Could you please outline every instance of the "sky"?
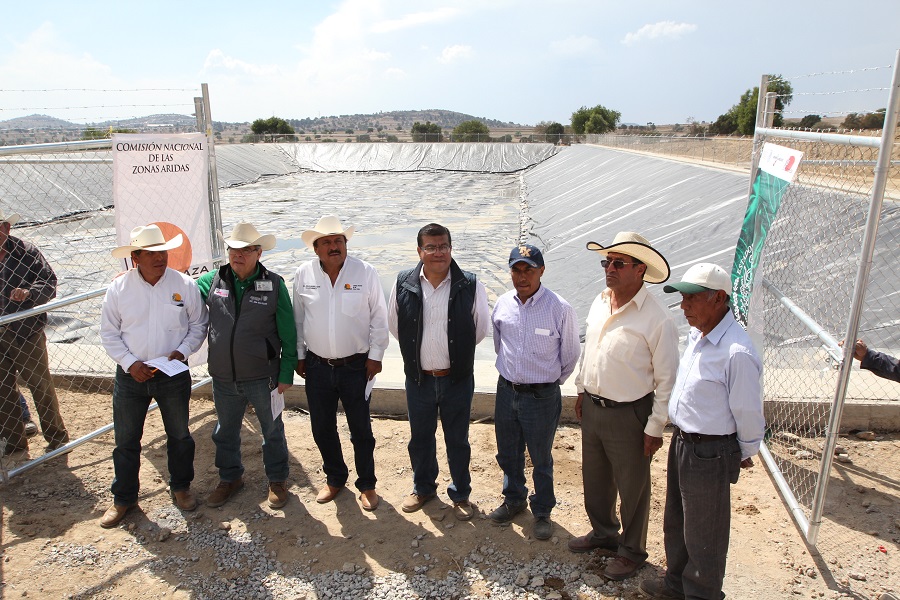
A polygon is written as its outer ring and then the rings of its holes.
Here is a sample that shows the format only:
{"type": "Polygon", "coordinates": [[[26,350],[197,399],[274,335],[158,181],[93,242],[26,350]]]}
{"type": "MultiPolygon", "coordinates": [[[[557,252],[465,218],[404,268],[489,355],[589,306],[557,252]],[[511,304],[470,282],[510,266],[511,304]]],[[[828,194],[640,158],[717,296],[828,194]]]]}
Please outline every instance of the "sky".
{"type": "Polygon", "coordinates": [[[82,124],[162,113],[191,114],[202,83],[208,84],[212,116],[215,121],[244,122],[275,116],[290,119],[399,110],[442,109],[526,125],[554,121],[569,125],[573,110],[599,105],[621,112],[621,123],[662,124],[715,121],[766,73],[787,77],[796,93],[784,117],[870,112],[885,107],[900,38],[900,0],[880,0],[796,2],[705,0],[386,0],[218,2],[22,0],[4,5],[0,49],[0,120],[41,113],[82,124]]]}

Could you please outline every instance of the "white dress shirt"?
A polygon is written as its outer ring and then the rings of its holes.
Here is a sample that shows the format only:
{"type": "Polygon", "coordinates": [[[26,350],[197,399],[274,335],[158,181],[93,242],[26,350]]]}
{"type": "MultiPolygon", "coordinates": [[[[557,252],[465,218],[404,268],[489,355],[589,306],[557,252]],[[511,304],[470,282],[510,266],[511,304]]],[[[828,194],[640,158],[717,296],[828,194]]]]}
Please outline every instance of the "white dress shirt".
{"type": "Polygon", "coordinates": [[[109,286],[102,304],[100,337],[106,352],[126,371],[136,362],[166,356],[177,350],[186,358],[199,349],[206,338],[208,323],[208,310],[193,279],[178,271],[167,268],[155,285],[149,285],[140,274],[138,267],[113,280],[109,286]]]}
{"type": "Polygon", "coordinates": [[[765,429],[761,384],[762,364],[748,335],[729,312],[708,335],[703,336],[698,329],[692,328],[688,337],[688,345],[680,362],[677,379],[669,406],[669,420],[682,431],[710,435],[725,435],[737,432],[743,460],[757,454],[765,429]]]}
{"type": "Polygon", "coordinates": [[[383,291],[376,270],[370,264],[348,255],[333,285],[329,276],[322,268],[318,257],[303,264],[296,270],[293,286],[293,307],[297,333],[297,347],[299,360],[305,359],[307,351],[326,359],[346,358],[355,354],[366,353],[371,360],[381,361],[388,345],[387,310],[383,291]]]}
{"type": "MultiPolygon", "coordinates": [[[[423,295],[423,332],[420,353],[421,369],[429,371],[450,369],[450,364],[447,330],[447,324],[451,283],[451,272],[435,287],[426,279],[423,268],[420,272],[420,283],[423,295]]],[[[490,313],[485,286],[476,278],[475,300],[471,309],[475,327],[475,344],[480,343],[486,336],[490,323],[490,313]]],[[[396,285],[393,285],[388,312],[390,333],[397,339],[398,333],[398,309],[396,299],[396,285]]]]}
{"type": "Polygon", "coordinates": [[[585,340],[580,369],[575,381],[578,393],[588,392],[618,402],[629,402],[637,400],[655,390],[655,398],[652,411],[645,429],[646,434],[653,437],[661,437],[667,418],[667,406],[678,368],[678,337],[676,325],[670,313],[661,302],[642,286],[632,299],[611,313],[611,290],[607,288],[593,302],[587,320],[585,340]]]}

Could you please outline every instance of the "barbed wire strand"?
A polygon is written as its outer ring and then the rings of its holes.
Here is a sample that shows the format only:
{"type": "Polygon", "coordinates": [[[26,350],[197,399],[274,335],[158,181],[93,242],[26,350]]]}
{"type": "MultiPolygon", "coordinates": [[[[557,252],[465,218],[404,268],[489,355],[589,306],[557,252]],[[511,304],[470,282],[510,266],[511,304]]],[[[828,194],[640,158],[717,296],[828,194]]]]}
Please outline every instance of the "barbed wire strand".
{"type": "Polygon", "coordinates": [[[869,67],[839,71],[829,71],[803,74],[773,78],[773,80],[790,80],[831,75],[841,75],[854,74],[863,72],[874,71],[885,69],[892,69],[894,65],[887,65],[885,66],[881,66],[869,67]]]}
{"type": "Polygon", "coordinates": [[[182,92],[197,91],[197,88],[151,88],[129,89],[110,89],[88,88],[58,88],[36,89],[4,89],[0,88],[0,93],[5,92],[20,92],[24,93],[37,92],[70,92],[74,91],[89,92],[132,92],[165,91],[173,91],[182,92]]]}

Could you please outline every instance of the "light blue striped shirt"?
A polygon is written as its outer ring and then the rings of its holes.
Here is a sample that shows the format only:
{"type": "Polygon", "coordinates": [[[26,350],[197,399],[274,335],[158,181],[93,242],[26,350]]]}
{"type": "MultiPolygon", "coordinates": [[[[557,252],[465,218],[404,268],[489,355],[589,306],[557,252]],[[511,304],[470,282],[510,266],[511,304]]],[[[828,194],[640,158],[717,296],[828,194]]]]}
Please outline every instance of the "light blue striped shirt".
{"type": "Polygon", "coordinates": [[[564,382],[575,369],[580,355],[580,348],[576,313],[569,303],[541,284],[537,292],[522,304],[515,290],[508,291],[497,300],[492,316],[494,348],[497,353],[496,367],[501,376],[512,382],[524,384],[564,382]]]}
{"type": "Polygon", "coordinates": [[[676,382],[668,406],[670,421],[682,431],[710,435],[726,435],[736,432],[743,460],[755,455],[763,438],[765,426],[761,384],[762,364],[747,333],[729,312],[706,337],[696,327],[690,330],[687,347],[681,359],[676,382]]]}

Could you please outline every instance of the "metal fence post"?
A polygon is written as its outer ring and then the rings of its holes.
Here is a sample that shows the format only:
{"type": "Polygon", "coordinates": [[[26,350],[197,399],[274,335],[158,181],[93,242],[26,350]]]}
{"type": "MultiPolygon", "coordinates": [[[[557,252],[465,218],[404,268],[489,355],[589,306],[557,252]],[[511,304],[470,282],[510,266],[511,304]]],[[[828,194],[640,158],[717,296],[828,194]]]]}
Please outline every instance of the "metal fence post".
{"type": "Polygon", "coordinates": [[[843,357],[828,425],[819,474],[812,505],[808,541],[815,546],[821,525],[826,493],[848,385],[856,338],[870,271],[887,178],[890,166],[900,104],[900,51],[896,52],[894,63],[894,70],[877,161],[868,214],[860,254],[860,258],[846,332],[843,357]]]}

